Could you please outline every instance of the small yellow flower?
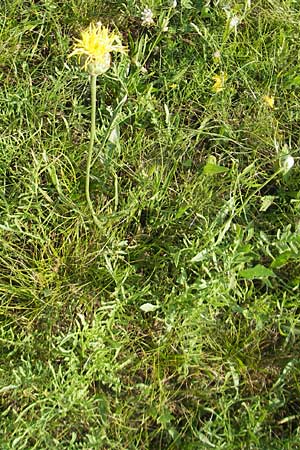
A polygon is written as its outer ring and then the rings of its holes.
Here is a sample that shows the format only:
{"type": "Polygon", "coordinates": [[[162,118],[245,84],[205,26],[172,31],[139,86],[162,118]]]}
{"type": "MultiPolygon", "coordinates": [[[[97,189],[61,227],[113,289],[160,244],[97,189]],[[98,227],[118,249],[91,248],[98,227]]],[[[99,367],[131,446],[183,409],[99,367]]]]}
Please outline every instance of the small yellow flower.
{"type": "Polygon", "coordinates": [[[110,31],[100,23],[96,24],[98,25],[92,24],[85,30],[81,32],[81,39],[76,39],[73,52],[68,56],[70,57],[77,55],[79,58],[83,56],[85,58],[83,67],[92,74],[96,75],[101,74],[107,71],[111,64],[111,57],[110,53],[114,51],[122,53],[126,53],[126,48],[122,45],[120,37],[115,33],[110,31]]]}
{"type": "Polygon", "coordinates": [[[264,103],[272,109],[274,108],[275,99],[274,96],[270,96],[266,95],[262,97],[264,98],[263,99],[264,103]]]}
{"type": "Polygon", "coordinates": [[[212,77],[215,82],[212,88],[216,93],[221,92],[224,88],[225,83],[227,79],[228,78],[226,73],[222,72],[218,75],[215,75],[212,77]]]}

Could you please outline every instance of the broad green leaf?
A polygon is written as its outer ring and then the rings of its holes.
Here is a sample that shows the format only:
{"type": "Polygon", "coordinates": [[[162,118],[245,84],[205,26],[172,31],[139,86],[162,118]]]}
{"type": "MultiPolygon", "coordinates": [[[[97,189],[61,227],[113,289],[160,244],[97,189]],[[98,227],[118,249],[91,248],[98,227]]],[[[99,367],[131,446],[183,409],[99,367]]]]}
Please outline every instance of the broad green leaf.
{"type": "Polygon", "coordinates": [[[259,279],[266,278],[270,276],[273,277],[275,276],[274,272],[270,269],[260,264],[259,264],[254,267],[240,271],[239,276],[245,279],[251,280],[255,279],[259,279]]]}
{"type": "Polygon", "coordinates": [[[291,85],[300,86],[300,75],[296,75],[291,81],[290,85],[291,83],[291,85]]]}
{"type": "Polygon", "coordinates": [[[194,162],[190,159],[187,159],[182,162],[183,167],[190,168],[192,167],[193,163],[194,162]]]}
{"type": "Polygon", "coordinates": [[[229,170],[227,167],[221,166],[220,165],[209,162],[204,166],[203,170],[203,174],[208,175],[213,175],[227,172],[229,170]]]}
{"type": "Polygon", "coordinates": [[[175,219],[178,219],[182,217],[188,209],[190,207],[187,205],[184,206],[179,208],[176,214],[175,219]]]}

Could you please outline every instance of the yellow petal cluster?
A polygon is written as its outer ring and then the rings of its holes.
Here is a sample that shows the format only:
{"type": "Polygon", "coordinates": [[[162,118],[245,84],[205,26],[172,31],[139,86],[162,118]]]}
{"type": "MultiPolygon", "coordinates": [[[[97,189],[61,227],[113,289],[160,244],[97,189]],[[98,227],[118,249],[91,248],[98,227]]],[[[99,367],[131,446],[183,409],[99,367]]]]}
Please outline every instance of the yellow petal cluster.
{"type": "Polygon", "coordinates": [[[90,72],[90,73],[99,74],[106,72],[109,68],[111,63],[111,52],[115,52],[126,53],[126,48],[122,45],[120,37],[114,32],[109,31],[107,27],[102,26],[102,23],[95,24],[90,24],[88,28],[81,32],[81,38],[76,40],[73,51],[69,56],[73,56],[84,57],[84,69],[90,72]]]}
{"type": "Polygon", "coordinates": [[[266,95],[262,97],[264,98],[263,99],[264,103],[272,109],[274,108],[275,100],[274,96],[270,96],[266,95]]]}
{"type": "Polygon", "coordinates": [[[224,88],[225,83],[227,79],[227,74],[223,72],[222,72],[218,75],[216,75],[212,77],[215,82],[212,88],[214,92],[215,91],[217,93],[223,90],[224,88]]]}

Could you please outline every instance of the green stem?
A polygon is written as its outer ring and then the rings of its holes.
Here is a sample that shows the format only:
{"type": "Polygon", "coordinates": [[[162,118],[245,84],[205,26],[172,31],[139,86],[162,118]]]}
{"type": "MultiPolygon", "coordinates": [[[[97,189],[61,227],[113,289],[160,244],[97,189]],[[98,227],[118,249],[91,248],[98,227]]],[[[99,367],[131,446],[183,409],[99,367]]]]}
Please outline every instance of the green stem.
{"type": "Polygon", "coordinates": [[[91,213],[95,224],[99,227],[101,227],[101,224],[97,216],[92,203],[90,196],[90,175],[93,150],[95,138],[96,126],[96,87],[97,75],[92,74],[91,77],[91,118],[90,139],[88,153],[86,171],[85,189],[86,199],[91,213]]]}

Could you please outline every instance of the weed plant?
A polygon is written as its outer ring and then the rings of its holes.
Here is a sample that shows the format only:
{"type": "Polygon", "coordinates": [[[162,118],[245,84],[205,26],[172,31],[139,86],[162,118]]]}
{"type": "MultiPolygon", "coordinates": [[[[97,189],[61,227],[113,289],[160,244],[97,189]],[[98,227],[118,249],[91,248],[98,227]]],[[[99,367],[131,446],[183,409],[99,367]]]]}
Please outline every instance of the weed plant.
{"type": "Polygon", "coordinates": [[[0,125],[0,266],[1,321],[0,338],[0,450],[198,449],[299,449],[300,339],[299,285],[300,281],[299,74],[299,30],[300,8],[298,0],[241,0],[221,1],[182,0],[177,2],[122,0],[2,0],[0,7],[0,125]],[[111,70],[98,81],[96,138],[90,180],[91,200],[100,224],[95,225],[85,198],[85,174],[90,128],[90,102],[89,77],[74,60],[67,59],[74,41],[82,29],[99,20],[121,34],[129,55],[115,56],[111,70]],[[154,24],[142,24],[143,9],[151,8],[154,24]]]}

